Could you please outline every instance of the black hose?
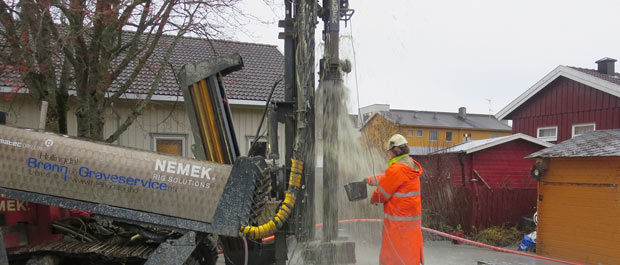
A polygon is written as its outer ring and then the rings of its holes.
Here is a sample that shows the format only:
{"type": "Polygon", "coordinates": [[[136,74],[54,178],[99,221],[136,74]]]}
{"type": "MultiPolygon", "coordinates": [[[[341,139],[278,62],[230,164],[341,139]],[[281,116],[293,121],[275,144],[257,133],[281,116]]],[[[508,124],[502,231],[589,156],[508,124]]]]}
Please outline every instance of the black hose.
{"type": "Polygon", "coordinates": [[[273,85],[267,100],[266,103],[262,117],[260,123],[253,141],[249,149],[248,150],[248,155],[249,157],[251,153],[256,145],[258,141],[260,132],[266,116],[271,99],[275,90],[277,86],[283,79],[284,78],[279,78],[273,85]]]}
{"type": "Polygon", "coordinates": [[[91,242],[96,242],[100,241],[98,240],[94,237],[80,231],[77,231],[73,228],[69,226],[66,226],[62,224],[58,223],[52,223],[51,226],[56,229],[66,232],[81,238],[86,241],[91,242]]]}

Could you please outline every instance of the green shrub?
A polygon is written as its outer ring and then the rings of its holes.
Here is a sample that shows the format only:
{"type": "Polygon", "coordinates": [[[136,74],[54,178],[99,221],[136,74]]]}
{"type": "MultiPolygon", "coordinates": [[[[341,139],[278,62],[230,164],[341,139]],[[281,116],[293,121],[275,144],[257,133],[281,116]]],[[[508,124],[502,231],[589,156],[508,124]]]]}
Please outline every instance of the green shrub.
{"type": "Polygon", "coordinates": [[[480,231],[472,235],[472,239],[479,242],[495,246],[504,247],[511,245],[519,241],[522,237],[522,232],[518,231],[516,227],[504,228],[506,227],[491,227],[480,231]]]}

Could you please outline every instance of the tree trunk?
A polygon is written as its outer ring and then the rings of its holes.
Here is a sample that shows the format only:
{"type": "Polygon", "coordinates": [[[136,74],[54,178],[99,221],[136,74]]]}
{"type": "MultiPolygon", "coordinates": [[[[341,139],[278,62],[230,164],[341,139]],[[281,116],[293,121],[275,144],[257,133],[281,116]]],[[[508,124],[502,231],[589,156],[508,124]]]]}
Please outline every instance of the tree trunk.
{"type": "Polygon", "coordinates": [[[105,122],[104,113],[94,106],[90,105],[86,102],[79,102],[78,108],[76,111],[76,115],[78,127],[77,136],[87,138],[97,141],[103,141],[104,132],[103,131],[105,122]]]}
{"type": "Polygon", "coordinates": [[[46,125],[46,130],[63,134],[68,134],[67,116],[68,108],[68,101],[69,97],[66,91],[57,91],[54,98],[50,98],[48,101],[49,104],[48,109],[46,125]]]}
{"type": "Polygon", "coordinates": [[[55,83],[50,83],[46,77],[40,74],[29,73],[31,74],[26,75],[23,81],[28,86],[31,91],[31,93],[39,102],[44,101],[48,102],[48,107],[45,124],[45,131],[67,134],[67,126],[68,96],[67,92],[56,88],[55,83]]]}

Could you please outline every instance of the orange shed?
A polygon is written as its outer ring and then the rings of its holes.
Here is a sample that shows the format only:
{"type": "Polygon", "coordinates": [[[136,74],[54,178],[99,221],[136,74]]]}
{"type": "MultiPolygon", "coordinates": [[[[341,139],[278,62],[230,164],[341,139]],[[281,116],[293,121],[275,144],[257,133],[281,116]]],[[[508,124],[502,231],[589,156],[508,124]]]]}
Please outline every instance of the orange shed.
{"type": "Polygon", "coordinates": [[[581,135],[530,155],[529,158],[538,158],[535,166],[541,172],[538,184],[538,215],[537,254],[588,264],[620,264],[620,130],[602,130],[581,135]]]}

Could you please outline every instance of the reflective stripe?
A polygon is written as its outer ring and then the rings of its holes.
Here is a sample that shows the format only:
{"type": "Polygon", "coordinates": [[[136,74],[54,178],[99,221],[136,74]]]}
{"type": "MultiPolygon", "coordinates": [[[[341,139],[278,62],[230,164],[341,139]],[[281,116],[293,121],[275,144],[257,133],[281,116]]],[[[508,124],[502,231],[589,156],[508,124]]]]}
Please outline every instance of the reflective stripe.
{"type": "Polygon", "coordinates": [[[394,216],[387,214],[385,214],[384,218],[385,218],[396,221],[412,221],[421,219],[421,215],[413,216],[394,216]]]}
{"type": "Polygon", "coordinates": [[[380,192],[386,197],[388,198],[386,199],[390,199],[391,197],[391,195],[387,192],[379,185],[377,187],[380,192]]]}
{"type": "Polygon", "coordinates": [[[411,192],[403,193],[397,192],[392,195],[395,197],[406,197],[415,196],[420,194],[420,191],[414,191],[416,192],[411,192]]]}

